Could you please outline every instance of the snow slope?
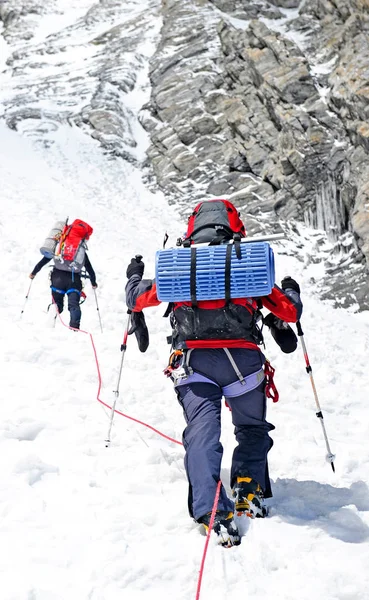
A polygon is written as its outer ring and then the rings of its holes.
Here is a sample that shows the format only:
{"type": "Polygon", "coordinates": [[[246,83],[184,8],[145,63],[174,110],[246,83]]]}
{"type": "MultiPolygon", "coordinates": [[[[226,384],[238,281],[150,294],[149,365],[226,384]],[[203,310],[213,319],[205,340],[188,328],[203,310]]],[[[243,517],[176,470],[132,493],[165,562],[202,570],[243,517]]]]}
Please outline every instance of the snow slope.
{"type": "MultiPolygon", "coordinates": [[[[83,218],[95,228],[88,250],[99,284],[97,295],[104,329],[101,334],[94,296],[88,283],[81,327],[93,335],[102,377],[101,399],[111,406],[117,386],[121,356],[120,347],[127,318],[124,300],[125,270],[132,255],[143,253],[147,276],[154,273],[154,256],[167,229],[172,243],[185,229],[174,207],[160,194],[147,191],[138,168],[105,155],[98,144],[76,127],[65,125],[47,133],[48,145],[11,130],[0,124],[0,172],[1,190],[0,251],[2,258],[1,328],[0,479],[1,550],[0,583],[2,600],[143,600],[158,598],[194,600],[205,538],[187,515],[187,490],[182,447],[121,416],[115,415],[111,447],[104,447],[110,415],[97,400],[98,378],[90,336],[69,331],[59,321],[53,328],[47,266],[37,276],[25,301],[30,282],[27,276],[41,256],[38,250],[54,220],[65,216],[83,218]]],[[[277,280],[289,273],[301,283],[304,303],[303,328],[331,447],[336,454],[336,474],[325,460],[326,449],[300,347],[292,356],[282,355],[268,335],[266,353],[276,368],[276,380],[281,396],[279,404],[270,404],[268,419],[277,426],[269,463],[275,491],[268,520],[242,523],[245,535],[239,548],[221,549],[211,537],[200,596],[202,600],[222,600],[226,597],[286,600],[321,598],[328,600],[368,600],[369,521],[369,458],[367,409],[369,330],[369,314],[335,310],[315,297],[312,277],[319,277],[319,268],[285,255],[281,244],[277,247],[277,280]]],[[[170,382],[162,374],[168,355],[168,323],[162,306],[146,312],[152,342],[146,354],[139,354],[134,337],[129,338],[123,367],[117,408],[180,441],[184,420],[170,382]]],[[[223,418],[224,457],[222,479],[227,486],[234,439],[229,413],[225,408],[223,418]]],[[[137,109],[144,103],[147,89],[136,89],[137,109]]],[[[145,136],[140,136],[140,151],[144,152],[145,136]]]]}

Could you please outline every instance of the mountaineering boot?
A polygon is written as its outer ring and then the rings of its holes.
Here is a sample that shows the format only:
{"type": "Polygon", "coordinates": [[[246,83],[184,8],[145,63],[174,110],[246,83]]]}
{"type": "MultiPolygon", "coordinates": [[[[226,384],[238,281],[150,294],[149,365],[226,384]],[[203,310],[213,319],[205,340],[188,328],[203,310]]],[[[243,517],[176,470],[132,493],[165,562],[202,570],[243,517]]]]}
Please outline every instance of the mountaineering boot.
{"type": "Polygon", "coordinates": [[[80,328],[80,324],[76,322],[72,322],[72,320],[69,325],[69,327],[73,328],[74,329],[78,329],[80,328]]]}
{"type": "Polygon", "coordinates": [[[249,477],[237,477],[236,483],[233,487],[232,494],[235,499],[235,510],[238,516],[240,516],[244,513],[251,518],[263,518],[267,516],[267,508],[265,505],[263,492],[260,486],[256,481],[249,477]]]}
{"type": "MultiPolygon", "coordinates": [[[[241,541],[239,533],[233,517],[233,512],[225,511],[216,511],[213,526],[213,530],[218,539],[218,543],[224,547],[230,547],[240,545],[241,541]]],[[[207,532],[208,532],[211,516],[211,511],[196,521],[202,524],[207,532]]]]}

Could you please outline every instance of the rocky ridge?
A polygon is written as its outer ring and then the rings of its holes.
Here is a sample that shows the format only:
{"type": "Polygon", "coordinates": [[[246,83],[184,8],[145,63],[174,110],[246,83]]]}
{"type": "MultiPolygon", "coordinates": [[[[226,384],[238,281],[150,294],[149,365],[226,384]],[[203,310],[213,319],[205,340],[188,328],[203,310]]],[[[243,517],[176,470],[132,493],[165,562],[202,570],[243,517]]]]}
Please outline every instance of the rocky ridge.
{"type": "Polygon", "coordinates": [[[79,13],[71,24],[38,40],[37,29],[41,17],[56,10],[57,0],[51,0],[41,3],[31,0],[23,1],[21,7],[17,0],[6,0],[0,7],[0,16],[4,26],[3,35],[11,50],[5,64],[9,75],[9,94],[6,86],[2,89],[1,100],[3,117],[10,128],[16,128],[28,122],[33,135],[48,143],[45,131],[65,121],[83,128],[103,145],[111,153],[131,161],[137,160],[135,133],[132,129],[133,113],[126,99],[137,84],[137,77],[145,61],[145,42],[156,25],[159,3],[148,12],[134,0],[123,4],[115,0],[104,0],[79,13]],[[148,36],[142,36],[144,30],[148,36]]]}
{"type": "Polygon", "coordinates": [[[369,109],[366,65],[369,59],[368,30],[369,3],[362,1],[308,1],[299,3],[293,0],[245,3],[229,0],[186,2],[170,0],[163,3],[163,25],[160,43],[151,62],[152,93],[150,103],[142,113],[142,123],[149,132],[152,141],[148,154],[160,186],[179,199],[186,197],[194,198],[231,194],[243,211],[252,233],[263,228],[263,222],[275,222],[275,212],[282,221],[293,219],[325,231],[332,246],[326,252],[326,275],[321,284],[321,292],[347,306],[357,299],[362,308],[368,308],[369,221],[368,208],[368,129],[365,119],[369,109]],[[351,268],[352,275],[342,280],[342,269],[351,268]]]}
{"type": "Polygon", "coordinates": [[[83,128],[103,145],[107,152],[144,165],[148,184],[157,185],[185,212],[199,198],[227,195],[240,207],[249,233],[285,230],[293,244],[286,244],[287,251],[294,251],[304,260],[324,260],[325,274],[317,284],[322,294],[342,306],[369,308],[368,279],[369,249],[368,177],[369,129],[367,122],[369,106],[368,68],[369,60],[369,0],[250,0],[153,0],[148,11],[134,0],[123,4],[116,0],[102,0],[93,6],[86,1],[73,21],[39,42],[37,29],[40,17],[58,9],[58,0],[39,2],[32,0],[3,0],[0,4],[3,35],[10,49],[5,68],[9,83],[1,91],[2,116],[10,127],[19,128],[49,144],[47,131],[64,121],[83,128]],[[134,92],[138,76],[150,54],[151,100],[141,109],[140,120],[151,139],[146,161],[136,153],[134,92]],[[314,245],[305,233],[304,226],[317,228],[314,245]],[[147,47],[147,31],[153,51],[147,47]],[[162,28],[157,29],[161,14],[162,28]]]}

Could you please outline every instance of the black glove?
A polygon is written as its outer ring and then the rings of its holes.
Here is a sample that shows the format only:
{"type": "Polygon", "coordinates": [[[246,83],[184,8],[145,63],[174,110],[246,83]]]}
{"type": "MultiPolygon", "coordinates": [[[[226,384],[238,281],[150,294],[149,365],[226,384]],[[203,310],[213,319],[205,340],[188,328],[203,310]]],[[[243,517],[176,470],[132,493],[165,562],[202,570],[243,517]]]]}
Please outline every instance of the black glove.
{"type": "Polygon", "coordinates": [[[131,326],[128,332],[128,336],[135,332],[135,334],[138,344],[139,349],[142,353],[146,351],[149,345],[149,334],[145,320],[143,312],[132,312],[130,322],[131,326]]]}
{"type": "Polygon", "coordinates": [[[127,268],[126,275],[128,279],[132,277],[134,275],[139,275],[141,279],[142,278],[144,271],[144,264],[141,259],[142,259],[141,255],[131,259],[131,261],[127,268]]]}
{"type": "Polygon", "coordinates": [[[263,319],[263,323],[270,328],[271,334],[276,342],[284,353],[291,353],[295,351],[297,347],[298,339],[296,335],[290,326],[284,321],[280,319],[271,313],[270,313],[263,319]]]}
{"type": "Polygon", "coordinates": [[[289,276],[286,276],[281,282],[281,286],[283,290],[290,289],[294,290],[295,291],[300,294],[300,287],[298,283],[293,279],[289,276]]]}

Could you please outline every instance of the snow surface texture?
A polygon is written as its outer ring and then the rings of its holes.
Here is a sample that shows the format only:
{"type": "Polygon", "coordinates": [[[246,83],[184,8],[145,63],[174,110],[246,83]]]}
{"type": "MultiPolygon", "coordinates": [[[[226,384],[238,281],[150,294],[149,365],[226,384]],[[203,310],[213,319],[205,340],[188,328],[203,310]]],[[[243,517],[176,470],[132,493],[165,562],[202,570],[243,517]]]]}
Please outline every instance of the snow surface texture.
{"type": "MultiPolygon", "coordinates": [[[[104,327],[101,334],[93,291],[86,283],[87,300],[82,307],[82,328],[93,334],[103,381],[101,399],[108,404],[113,404],[121,357],[120,348],[127,318],[124,299],[125,271],[130,258],[139,252],[144,255],[147,277],[153,276],[155,251],[161,247],[164,232],[168,230],[172,244],[185,228],[163,196],[146,191],[139,170],[123,161],[105,156],[98,144],[78,128],[63,125],[48,134],[49,148],[0,125],[0,175],[1,187],[0,250],[2,258],[1,329],[0,478],[1,551],[0,580],[1,600],[105,600],[194,599],[205,539],[187,514],[187,486],[183,463],[183,448],[116,414],[110,448],[105,447],[110,415],[97,401],[98,378],[90,338],[53,323],[47,266],[38,274],[25,301],[30,282],[27,276],[41,256],[38,250],[54,221],[60,218],[82,218],[94,227],[88,253],[97,274],[99,307],[104,327]]],[[[276,248],[277,280],[289,273],[301,283],[304,303],[303,329],[332,451],[336,454],[336,475],[325,460],[326,450],[301,348],[292,355],[282,355],[267,334],[267,355],[276,369],[276,380],[281,396],[279,404],[270,404],[268,418],[276,427],[269,463],[275,490],[268,519],[243,523],[244,536],[240,548],[222,549],[211,538],[200,599],[249,598],[281,600],[368,600],[369,508],[368,384],[369,314],[356,314],[319,302],[310,283],[315,264],[305,265],[284,253],[280,243],[276,248]]],[[[134,336],[128,339],[117,408],[180,441],[184,421],[171,384],[162,374],[168,355],[168,323],[162,306],[146,312],[152,342],[146,354],[139,354],[134,336]]],[[[222,479],[227,487],[234,440],[229,412],[224,408],[222,441],[225,446],[222,479]]],[[[147,98],[144,87],[137,89],[137,111],[147,98]]],[[[48,16],[47,26],[54,31],[59,24],[48,16]]],[[[144,152],[145,136],[141,132],[140,151],[144,152]]]]}

